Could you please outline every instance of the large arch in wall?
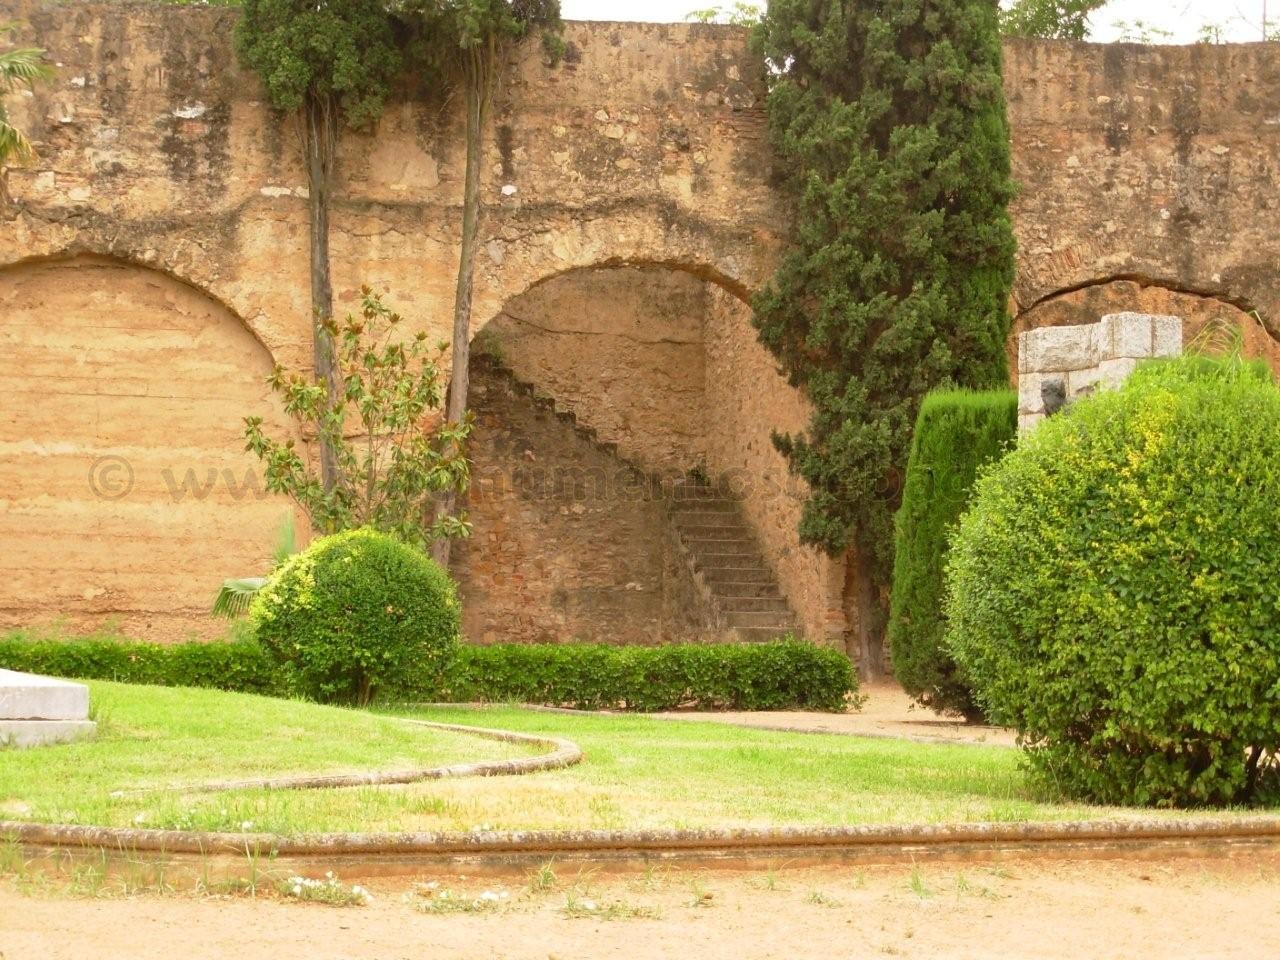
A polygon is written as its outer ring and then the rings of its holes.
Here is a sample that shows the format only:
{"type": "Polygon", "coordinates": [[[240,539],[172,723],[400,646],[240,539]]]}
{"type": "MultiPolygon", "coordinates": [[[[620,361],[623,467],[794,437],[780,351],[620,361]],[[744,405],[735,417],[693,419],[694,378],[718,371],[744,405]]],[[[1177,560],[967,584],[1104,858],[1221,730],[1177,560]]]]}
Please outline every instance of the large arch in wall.
{"type": "MultiPolygon", "coordinates": [[[[586,264],[565,269],[558,264],[502,304],[479,328],[472,348],[478,357],[493,354],[516,381],[549,398],[593,437],[616,447],[618,456],[650,476],[679,477],[694,468],[731,487],[807,636],[838,646],[844,644],[843,564],[798,543],[797,528],[806,492],[770,442],[773,430],[802,430],[809,416],[806,402],[784,379],[751,326],[747,284],[705,260],[612,251],[586,264]]],[[[506,397],[491,405],[487,394],[506,394],[504,384],[487,384],[483,375],[472,380],[479,421],[473,443],[479,499],[473,506],[474,539],[459,551],[463,594],[473,599],[468,635],[488,643],[502,639],[510,622],[524,639],[566,639],[594,588],[605,600],[629,562],[645,572],[632,584],[637,592],[656,592],[661,575],[659,549],[641,528],[662,521],[629,504],[592,520],[592,503],[543,502],[521,495],[529,476],[560,463],[572,471],[597,459],[589,450],[539,449],[538,442],[554,440],[533,423],[523,427],[532,437],[510,428],[525,419],[506,397]],[[546,627],[519,611],[536,610],[546,617],[546,627]],[[595,570],[595,587],[578,575],[595,570]]]]}
{"type": "Polygon", "coordinates": [[[265,381],[272,367],[272,356],[242,321],[217,299],[165,273],[115,258],[81,254],[23,262],[0,270],[0,375],[7,401],[0,422],[0,539],[8,548],[0,558],[0,623],[24,627],[59,621],[80,629],[114,623],[130,635],[161,641],[219,635],[226,627],[209,616],[209,605],[222,578],[260,574],[267,568],[279,525],[293,509],[285,499],[265,494],[255,459],[244,451],[242,417],[262,414],[273,429],[287,432],[291,427],[265,381]]]}
{"type": "Polygon", "coordinates": [[[1256,305],[1246,297],[1234,296],[1227,291],[1193,288],[1174,282],[1127,274],[1102,276],[1047,293],[1017,314],[1008,344],[1010,367],[1016,377],[1017,335],[1024,331],[1045,326],[1062,326],[1095,323],[1104,315],[1126,311],[1177,316],[1183,319],[1183,342],[1186,347],[1199,341],[1212,350],[1213,330],[1238,330],[1240,346],[1247,357],[1264,359],[1280,377],[1280,341],[1266,326],[1256,305]]]}

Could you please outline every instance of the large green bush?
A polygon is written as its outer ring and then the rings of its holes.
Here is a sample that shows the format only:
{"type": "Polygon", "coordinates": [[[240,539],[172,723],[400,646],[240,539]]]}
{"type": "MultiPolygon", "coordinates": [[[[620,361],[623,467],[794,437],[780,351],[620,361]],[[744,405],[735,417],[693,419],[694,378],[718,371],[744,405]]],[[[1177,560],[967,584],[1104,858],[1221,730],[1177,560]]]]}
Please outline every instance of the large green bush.
{"type": "Polygon", "coordinates": [[[441,673],[455,655],[460,635],[460,610],[455,588],[447,574],[421,551],[373,529],[359,529],[321,538],[283,564],[254,601],[250,613],[256,637],[286,675],[296,691],[315,700],[366,703],[376,694],[419,688],[441,673]]]}
{"type": "Polygon", "coordinates": [[[916,425],[900,509],[897,516],[894,572],[888,633],[895,676],[909,694],[925,705],[938,710],[955,710],[974,720],[981,715],[967,685],[957,675],[956,665],[944,646],[943,571],[948,538],[969,500],[978,469],[1003,454],[1017,434],[1017,394],[1010,390],[975,392],[950,390],[933,392],[924,399],[916,425]]]}
{"type": "Polygon", "coordinates": [[[948,570],[948,644],[990,718],[1017,727],[1032,769],[1048,785],[1097,802],[1172,805],[1225,804],[1256,800],[1272,784],[1280,735],[1280,392],[1256,366],[1195,358],[1144,365],[1121,390],[1101,392],[1042,424],[982,478],[952,545],[948,570]]]}

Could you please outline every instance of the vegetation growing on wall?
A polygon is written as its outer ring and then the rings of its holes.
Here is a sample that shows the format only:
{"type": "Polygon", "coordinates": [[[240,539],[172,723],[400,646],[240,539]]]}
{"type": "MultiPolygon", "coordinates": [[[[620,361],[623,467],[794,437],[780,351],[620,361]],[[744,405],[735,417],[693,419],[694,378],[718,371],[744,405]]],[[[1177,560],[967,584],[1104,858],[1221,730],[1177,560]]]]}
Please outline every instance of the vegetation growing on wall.
{"type": "MultiPolygon", "coordinates": [[[[320,4],[298,0],[245,0],[235,30],[236,48],[241,61],[259,75],[273,108],[297,114],[301,121],[308,186],[311,294],[313,321],[313,369],[318,380],[326,385],[328,407],[335,406],[342,387],[334,366],[334,346],[327,325],[334,314],[329,245],[330,203],[339,129],[344,122],[353,127],[369,126],[380,114],[402,60],[386,6],[376,0],[328,0],[320,4]]],[[[338,484],[337,453],[323,436],[320,443],[321,480],[327,490],[338,484]]]]}
{"type": "Polygon", "coordinates": [[[792,383],[805,389],[815,409],[805,434],[775,437],[779,449],[812,489],[799,527],[802,539],[836,554],[856,546],[866,574],[882,596],[892,568],[892,526],[920,397],[940,383],[980,388],[1006,385],[1007,301],[1012,280],[1014,244],[1007,206],[1013,192],[996,4],[986,0],[924,5],[910,0],[844,4],[773,0],[756,36],[761,51],[777,68],[768,97],[770,128],[779,168],[786,171],[797,200],[793,240],[773,279],[753,303],[761,340],[782,361],[792,383]]]}
{"type": "Polygon", "coordinates": [[[1090,30],[1090,15],[1107,4],[1108,0],[1016,0],[1000,11],[1001,31],[1007,35],[1030,38],[1085,40],[1090,30]]]}
{"type": "Polygon", "coordinates": [[[943,573],[949,535],[968,503],[979,468],[1003,455],[1017,433],[1017,394],[1012,391],[934,391],[923,400],[914,433],[901,506],[896,518],[896,545],[888,635],[895,677],[907,692],[923,704],[937,710],[953,710],[973,719],[981,714],[944,644],[943,573]]]}

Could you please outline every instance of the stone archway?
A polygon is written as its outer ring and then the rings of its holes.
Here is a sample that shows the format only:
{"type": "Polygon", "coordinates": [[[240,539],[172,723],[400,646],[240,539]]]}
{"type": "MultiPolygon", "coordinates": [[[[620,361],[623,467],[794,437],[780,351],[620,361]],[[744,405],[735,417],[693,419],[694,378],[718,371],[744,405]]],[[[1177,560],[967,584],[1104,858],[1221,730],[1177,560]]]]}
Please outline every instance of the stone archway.
{"type": "Polygon", "coordinates": [[[1096,323],[1103,315],[1127,311],[1177,316],[1183,319],[1183,341],[1187,346],[1208,335],[1206,330],[1215,326],[1238,330],[1242,349],[1247,357],[1264,359],[1280,376],[1280,343],[1268,331],[1248,305],[1164,284],[1126,277],[1110,277],[1047,295],[1017,315],[1008,345],[1010,367],[1016,379],[1017,335],[1026,330],[1047,326],[1064,326],[1096,323]]]}
{"type": "Polygon", "coordinates": [[[504,304],[474,338],[473,398],[479,420],[473,446],[477,484],[472,506],[475,538],[458,549],[456,570],[469,604],[468,636],[482,642],[584,638],[654,643],[670,637],[674,598],[661,540],[665,520],[632,484],[684,477],[690,471],[729,485],[804,633],[818,641],[843,644],[842,565],[798,543],[797,530],[804,493],[769,440],[773,429],[799,430],[807,419],[807,406],[757,341],[742,285],[687,262],[608,258],[588,267],[553,271],[504,304]],[[594,495],[584,498],[556,478],[584,477],[594,495]],[[530,408],[556,413],[539,419],[530,408]],[[501,372],[486,369],[487,355],[501,372]]]}
{"type": "Polygon", "coordinates": [[[4,269],[0,295],[0,376],[7,400],[0,421],[0,539],[8,548],[0,558],[0,622],[13,627],[60,621],[79,629],[115,622],[129,635],[163,641],[221,634],[226,625],[208,617],[209,605],[221,579],[264,572],[281,522],[292,506],[264,492],[255,460],[244,451],[242,417],[261,414],[278,430],[290,429],[264,380],[273,366],[269,353],[234,314],[201,291],[156,271],[109,258],[82,256],[22,264],[4,269]]]}

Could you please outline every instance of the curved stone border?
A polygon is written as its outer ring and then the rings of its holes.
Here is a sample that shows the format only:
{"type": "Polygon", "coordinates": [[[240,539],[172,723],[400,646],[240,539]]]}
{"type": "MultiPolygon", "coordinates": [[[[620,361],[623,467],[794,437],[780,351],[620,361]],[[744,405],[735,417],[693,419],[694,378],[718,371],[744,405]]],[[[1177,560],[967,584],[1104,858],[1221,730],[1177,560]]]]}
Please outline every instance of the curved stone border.
{"type": "Polygon", "coordinates": [[[687,856],[700,857],[830,853],[868,851],[975,851],[1016,847],[1025,849],[1160,843],[1176,847],[1189,843],[1280,842],[1280,817],[1246,817],[1211,820],[1144,820],[841,827],[837,828],[765,828],[629,831],[561,831],[370,834],[322,834],[289,838],[257,834],[122,829],[0,821],[0,835],[28,845],[56,848],[85,848],[170,854],[252,854],[319,859],[360,856],[381,862],[427,857],[508,860],[515,857],[592,856],[607,860],[641,856],[687,856]]]}
{"type": "Polygon", "coordinates": [[[472,736],[483,739],[551,748],[551,752],[531,757],[523,757],[506,760],[480,761],[413,770],[217,781],[188,785],[157,786],[117,791],[116,796],[169,791],[204,793],[246,789],[270,789],[293,790],[412,784],[420,781],[470,777],[515,776],[572,766],[582,761],[584,754],[577,744],[567,739],[493,729],[392,717],[397,722],[472,736]]]}

